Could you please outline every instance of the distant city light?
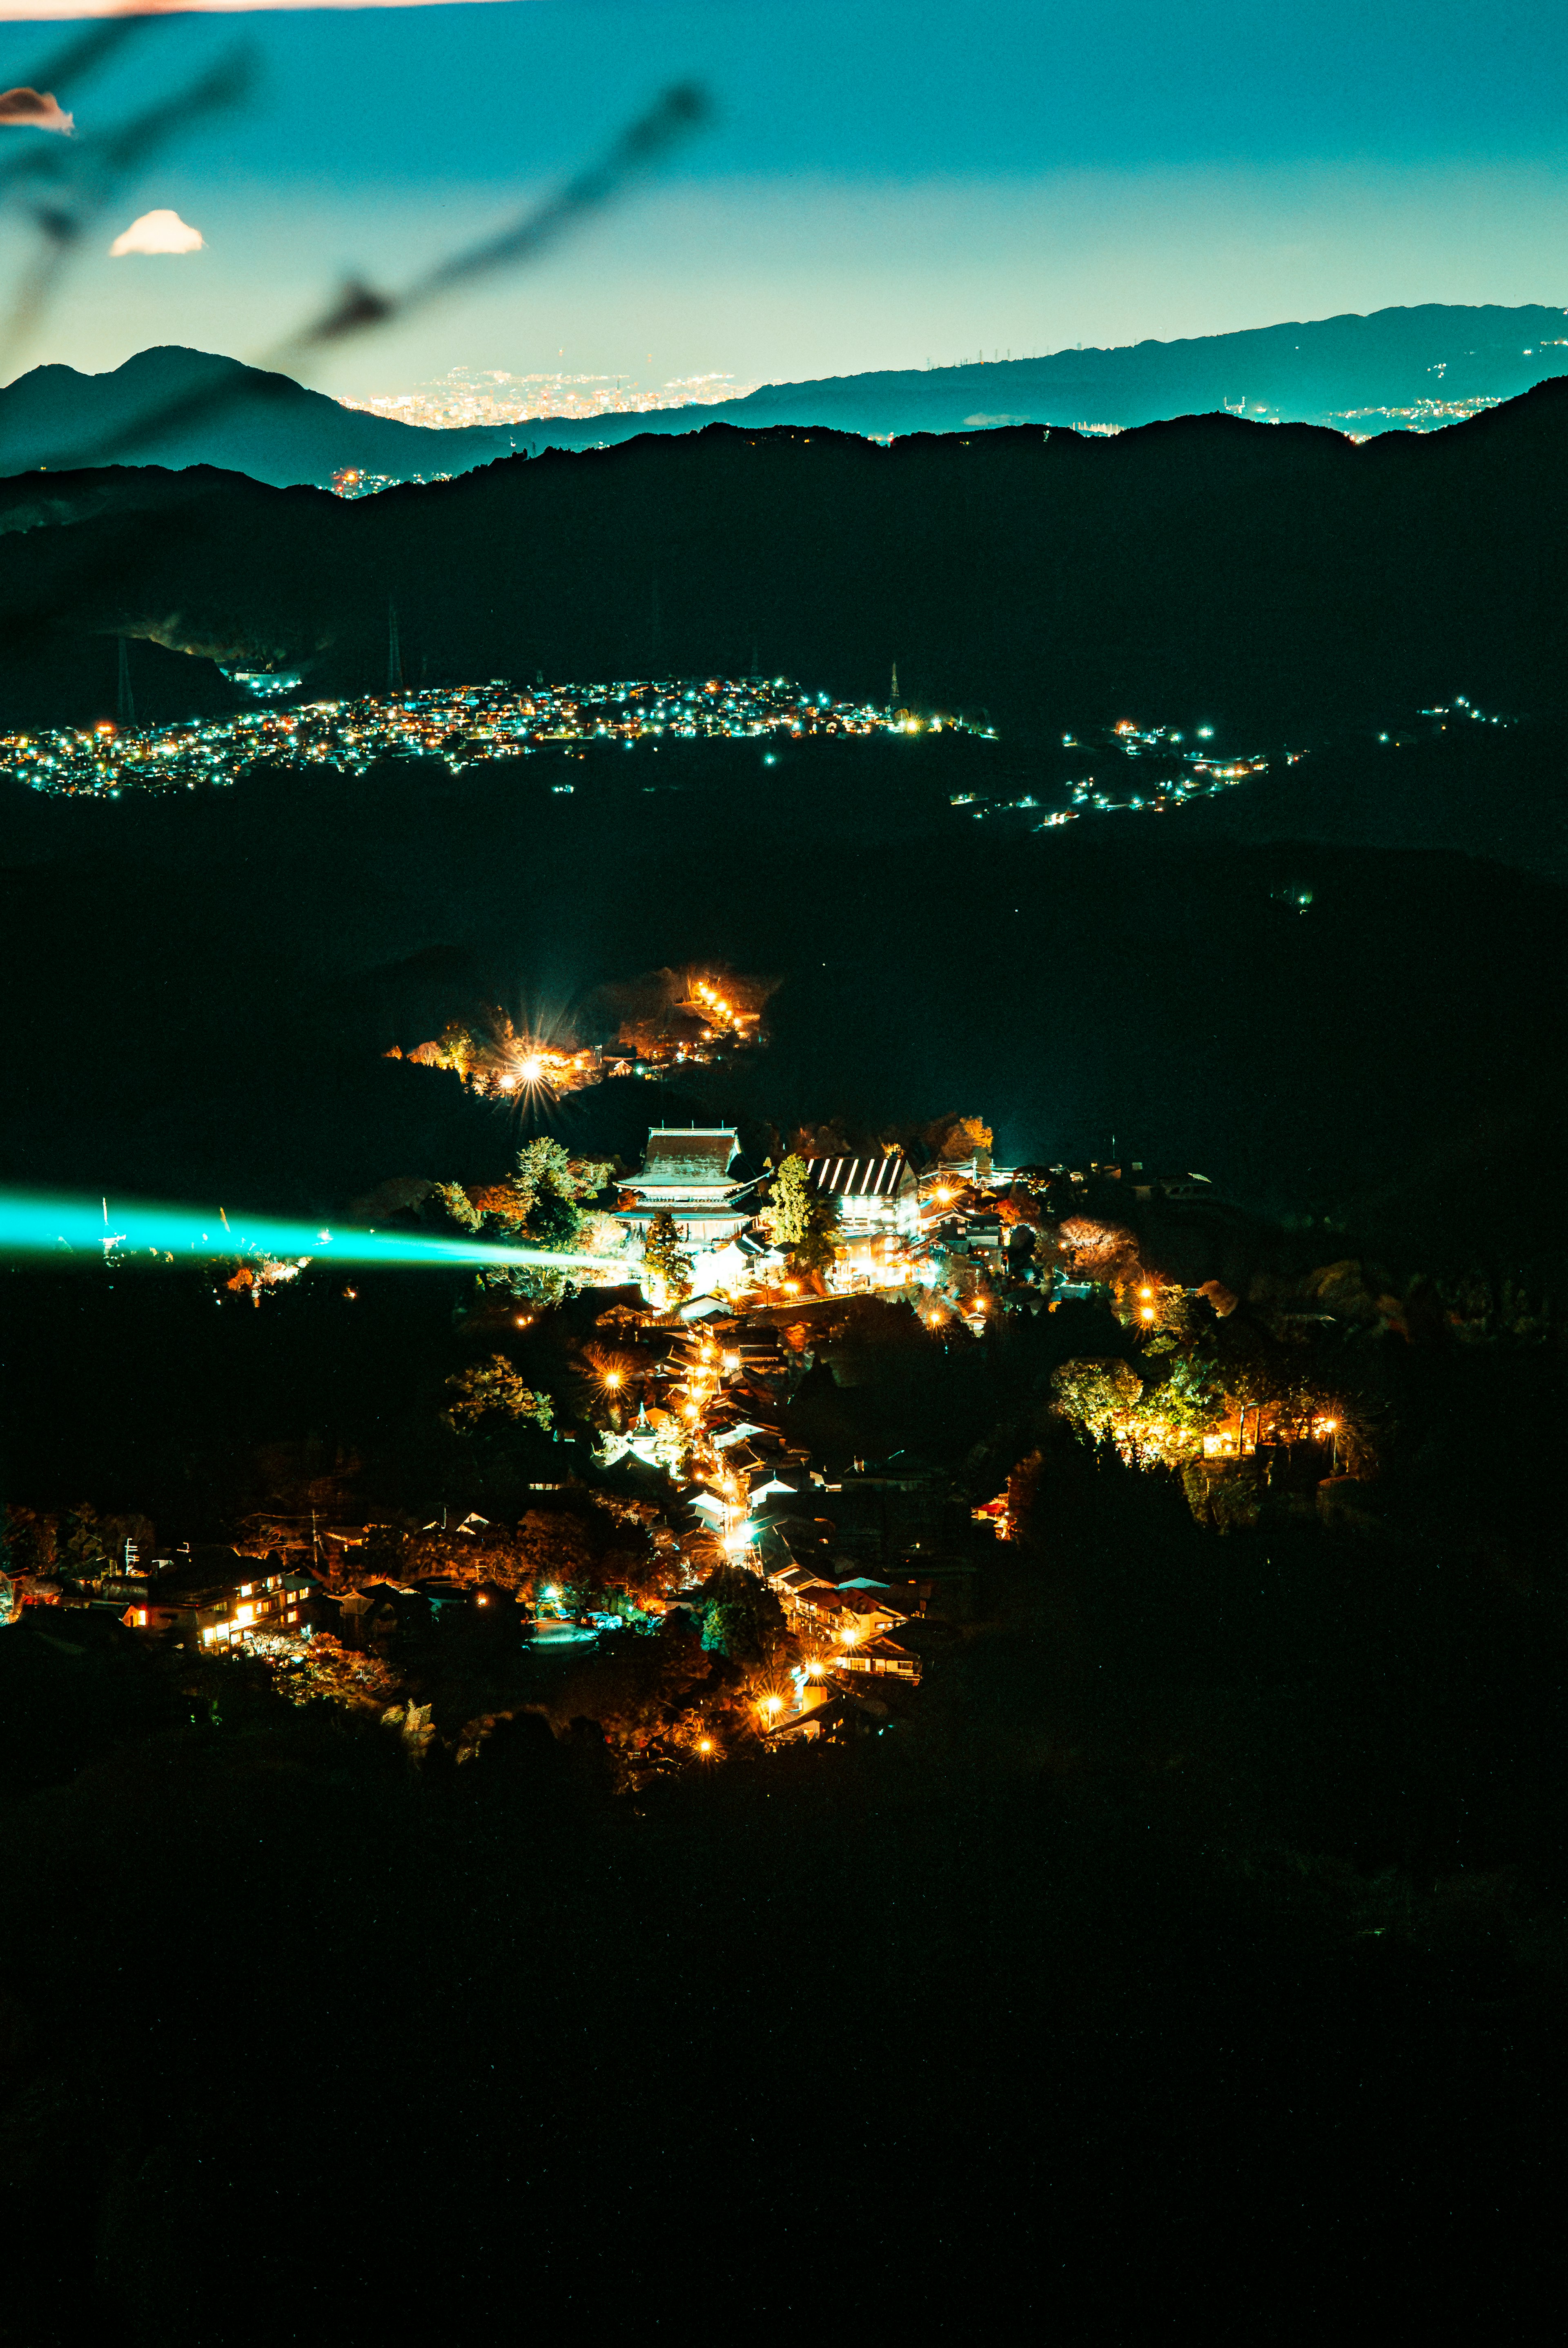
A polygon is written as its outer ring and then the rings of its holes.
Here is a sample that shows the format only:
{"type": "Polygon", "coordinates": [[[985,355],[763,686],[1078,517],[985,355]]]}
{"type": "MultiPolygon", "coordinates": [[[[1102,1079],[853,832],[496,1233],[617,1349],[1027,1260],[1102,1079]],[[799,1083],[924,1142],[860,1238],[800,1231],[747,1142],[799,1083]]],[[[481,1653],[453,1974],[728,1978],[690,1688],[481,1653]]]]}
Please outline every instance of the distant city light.
{"type": "MultiPolygon", "coordinates": [[[[56,728],[0,736],[4,765],[27,786],[54,795],[100,796],[133,784],[149,791],[230,784],[259,762],[282,760],[295,767],[330,767],[359,776],[381,760],[415,757],[442,762],[454,774],[475,763],[561,754],[559,746],[620,740],[627,749],[646,738],[745,738],[775,734],[868,736],[904,732],[925,722],[874,706],[801,693],[791,681],[709,680],[699,689],[651,679],[521,687],[504,680],[339,702],[296,703],[298,671],[231,669],[223,672],[260,705],[221,716],[140,730],[101,721],[87,728],[56,728]]],[[[579,785],[556,781],[552,796],[573,796],[579,785]]],[[[776,766],[777,752],[767,750],[763,763],[776,766]]],[[[990,739],[991,728],[962,729],[990,739]]]]}

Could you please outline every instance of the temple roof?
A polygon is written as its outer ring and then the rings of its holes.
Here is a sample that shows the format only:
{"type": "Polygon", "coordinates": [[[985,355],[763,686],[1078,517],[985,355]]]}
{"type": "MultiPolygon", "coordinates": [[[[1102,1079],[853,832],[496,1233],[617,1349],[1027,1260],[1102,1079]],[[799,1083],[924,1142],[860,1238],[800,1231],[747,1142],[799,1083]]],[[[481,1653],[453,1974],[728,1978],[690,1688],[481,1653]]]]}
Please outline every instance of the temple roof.
{"type": "Polygon", "coordinates": [[[739,1150],[738,1136],[733,1128],[702,1128],[693,1127],[651,1129],[641,1175],[642,1181],[661,1184],[690,1181],[723,1183],[739,1150]]]}

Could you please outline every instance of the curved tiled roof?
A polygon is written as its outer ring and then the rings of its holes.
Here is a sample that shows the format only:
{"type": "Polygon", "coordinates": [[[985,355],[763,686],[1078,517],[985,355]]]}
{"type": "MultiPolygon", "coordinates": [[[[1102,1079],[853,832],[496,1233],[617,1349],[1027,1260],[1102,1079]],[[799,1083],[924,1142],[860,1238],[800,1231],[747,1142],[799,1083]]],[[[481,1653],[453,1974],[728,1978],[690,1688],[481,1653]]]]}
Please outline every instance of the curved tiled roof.
{"type": "Polygon", "coordinates": [[[737,1133],[732,1128],[652,1128],[649,1135],[642,1172],[644,1180],[660,1183],[682,1181],[723,1181],[739,1148],[737,1133]]]}

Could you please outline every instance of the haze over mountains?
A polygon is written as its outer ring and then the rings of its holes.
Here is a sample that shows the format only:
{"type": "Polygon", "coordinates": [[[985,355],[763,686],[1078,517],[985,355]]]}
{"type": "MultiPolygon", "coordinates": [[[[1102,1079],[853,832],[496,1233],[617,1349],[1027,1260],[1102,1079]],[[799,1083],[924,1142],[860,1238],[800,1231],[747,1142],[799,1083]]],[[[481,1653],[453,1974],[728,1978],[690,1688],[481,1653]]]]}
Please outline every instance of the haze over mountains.
{"type": "Polygon", "coordinates": [[[0,474],[111,464],[212,465],[276,485],[329,483],[346,468],[401,480],[461,472],[524,448],[592,448],[652,434],[691,434],[717,420],[745,428],[821,426],[876,438],[1026,423],[1132,427],[1177,416],[1226,408],[1271,421],[1312,421],[1359,435],[1442,424],[1445,410],[1512,396],[1568,368],[1568,315],[1556,307],[1425,305],[1213,336],[928,370],[885,371],[764,387],[729,404],[575,419],[537,418],[505,427],[431,428],[379,417],[231,359],[176,347],[147,350],[101,376],[58,366],[37,367],[0,392],[0,474]]]}
{"type": "MultiPolygon", "coordinates": [[[[1363,433],[1406,428],[1407,418],[1366,412],[1512,396],[1549,376],[1568,372],[1568,314],[1559,308],[1428,304],[1190,339],[1058,352],[1050,355],[922,370],[882,371],[795,384],[764,386],[744,399],[715,407],[708,416],[742,426],[821,424],[876,437],[1017,423],[1111,425],[1124,428],[1168,417],[1229,407],[1274,420],[1316,422],[1363,433]]],[[[657,417],[613,419],[614,432],[573,426],[571,445],[630,437],[637,428],[687,429],[690,425],[657,417]]],[[[560,427],[551,424],[551,439],[569,446],[560,427]]]]}

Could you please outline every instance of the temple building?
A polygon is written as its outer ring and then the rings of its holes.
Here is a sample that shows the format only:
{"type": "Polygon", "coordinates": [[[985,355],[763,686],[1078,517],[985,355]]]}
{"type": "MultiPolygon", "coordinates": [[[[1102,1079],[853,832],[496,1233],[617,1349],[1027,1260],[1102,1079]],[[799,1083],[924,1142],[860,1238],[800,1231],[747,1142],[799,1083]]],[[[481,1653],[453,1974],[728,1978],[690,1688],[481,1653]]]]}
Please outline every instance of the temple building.
{"type": "Polygon", "coordinates": [[[692,1260],[693,1293],[700,1295],[721,1283],[725,1271],[738,1262],[733,1253],[758,1211],[760,1175],[752,1173],[742,1161],[738,1136],[733,1128],[654,1128],[650,1132],[641,1172],[625,1179],[621,1188],[633,1195],[635,1203],[619,1210],[617,1220],[632,1233],[644,1235],[656,1214],[668,1210],[692,1260]]]}

